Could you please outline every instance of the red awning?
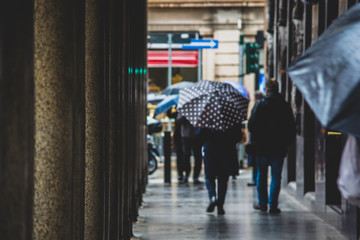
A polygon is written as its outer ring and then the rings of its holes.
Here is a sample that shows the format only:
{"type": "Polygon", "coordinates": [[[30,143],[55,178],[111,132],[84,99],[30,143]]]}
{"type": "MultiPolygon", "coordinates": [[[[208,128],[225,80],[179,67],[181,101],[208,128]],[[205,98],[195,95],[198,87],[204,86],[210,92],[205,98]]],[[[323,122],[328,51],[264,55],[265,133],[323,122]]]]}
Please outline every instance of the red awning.
{"type": "MultiPolygon", "coordinates": [[[[197,67],[198,63],[198,51],[192,51],[176,50],[172,50],[172,66],[175,67],[197,67]]],[[[148,50],[148,67],[168,67],[168,51],[166,50],[148,50]]]]}

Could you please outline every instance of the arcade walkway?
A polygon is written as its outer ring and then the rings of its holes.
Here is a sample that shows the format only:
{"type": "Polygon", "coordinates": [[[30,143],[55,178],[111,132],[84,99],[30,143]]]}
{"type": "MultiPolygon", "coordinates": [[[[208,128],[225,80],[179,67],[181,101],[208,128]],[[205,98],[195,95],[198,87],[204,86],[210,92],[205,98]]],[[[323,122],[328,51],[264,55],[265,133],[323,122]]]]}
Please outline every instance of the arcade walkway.
{"type": "Polygon", "coordinates": [[[166,239],[178,240],[189,239],[220,239],[273,240],[298,240],[302,239],[311,240],[339,240],[346,239],[334,228],[307,210],[285,191],[280,192],[280,207],[283,212],[279,215],[263,214],[253,209],[252,205],[256,195],[256,188],[245,186],[250,178],[250,171],[244,170],[236,180],[230,180],[228,184],[228,192],[225,207],[226,215],[217,217],[216,209],[211,215],[205,212],[208,202],[207,193],[205,185],[195,185],[190,181],[188,185],[178,184],[176,178],[176,173],[172,171],[172,185],[164,185],[163,180],[163,174],[162,169],[158,169],[154,176],[150,176],[149,183],[144,198],[144,205],[140,208],[138,221],[133,228],[135,239],[161,240],[166,239]]]}

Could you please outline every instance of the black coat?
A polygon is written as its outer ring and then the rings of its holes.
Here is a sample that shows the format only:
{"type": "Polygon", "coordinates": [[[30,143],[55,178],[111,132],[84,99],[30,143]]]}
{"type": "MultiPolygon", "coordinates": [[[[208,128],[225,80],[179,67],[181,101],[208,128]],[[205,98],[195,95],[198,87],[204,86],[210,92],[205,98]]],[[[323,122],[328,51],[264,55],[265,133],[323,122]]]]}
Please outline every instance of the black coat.
{"type": "Polygon", "coordinates": [[[248,122],[248,128],[252,135],[252,141],[255,142],[256,148],[256,153],[264,156],[283,157],[287,154],[288,148],[295,140],[296,130],[294,118],[290,105],[287,103],[279,93],[268,93],[265,97],[258,101],[256,103],[248,122]]]}
{"type": "Polygon", "coordinates": [[[181,127],[181,137],[190,138],[194,138],[195,136],[195,132],[196,130],[191,124],[185,117],[180,117],[177,122],[181,124],[180,129],[181,127]]]}
{"type": "Polygon", "coordinates": [[[201,129],[200,136],[203,142],[204,152],[204,159],[205,175],[208,177],[220,176],[233,175],[238,175],[239,166],[236,147],[236,143],[240,141],[242,137],[241,124],[224,132],[215,131],[207,129],[201,129]]]}

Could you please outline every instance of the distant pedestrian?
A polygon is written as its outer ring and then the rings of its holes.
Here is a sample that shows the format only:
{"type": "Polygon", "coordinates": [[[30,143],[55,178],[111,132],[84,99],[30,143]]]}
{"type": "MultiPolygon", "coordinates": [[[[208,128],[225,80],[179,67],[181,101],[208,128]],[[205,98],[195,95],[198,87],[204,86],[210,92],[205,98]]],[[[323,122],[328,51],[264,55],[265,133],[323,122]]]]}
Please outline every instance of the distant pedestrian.
{"type": "MultiPolygon", "coordinates": [[[[247,136],[244,127],[245,129],[245,125],[243,124],[242,123],[241,128],[242,136],[241,141],[240,141],[236,144],[236,148],[237,154],[238,155],[240,148],[241,150],[242,145],[244,145],[247,140],[247,136]]],[[[239,175],[239,171],[237,174],[233,175],[232,176],[232,180],[236,180],[238,175],[239,175]]],[[[242,160],[240,160],[239,164],[239,168],[242,168],[243,164],[242,166],[242,160]]],[[[242,155],[240,151],[240,156],[242,155]]],[[[239,157],[237,157],[238,159],[239,161],[239,157]]]]}
{"type": "Polygon", "coordinates": [[[202,148],[202,144],[200,140],[198,135],[196,134],[196,130],[191,124],[185,117],[181,117],[178,121],[180,124],[181,139],[182,151],[182,157],[183,163],[182,170],[184,174],[182,181],[183,183],[187,183],[191,170],[191,156],[193,152],[194,159],[193,180],[193,184],[200,184],[199,176],[201,171],[202,163],[202,154],[201,150],[202,148]]]}
{"type": "Polygon", "coordinates": [[[238,175],[239,165],[237,157],[236,143],[240,141],[242,137],[241,124],[238,124],[224,132],[212,130],[204,128],[200,130],[200,135],[203,140],[205,173],[206,185],[210,201],[207,212],[213,212],[216,206],[218,215],[224,215],[225,212],[223,207],[227,190],[227,183],[230,175],[238,175]],[[216,184],[217,186],[217,192],[216,189],[216,184]]]}
{"type": "Polygon", "coordinates": [[[181,129],[181,123],[182,119],[178,118],[178,113],[176,112],[175,122],[174,133],[173,137],[176,150],[176,164],[178,176],[177,178],[179,182],[182,182],[184,179],[184,169],[183,150],[182,146],[181,129]]]}
{"type": "MultiPolygon", "coordinates": [[[[248,182],[247,185],[248,186],[256,186],[257,170],[258,167],[257,166],[255,156],[255,152],[247,152],[248,162],[248,166],[252,166],[252,182],[248,182]]],[[[255,103],[259,100],[263,98],[263,93],[259,91],[256,91],[254,95],[254,99],[255,103]]],[[[249,142],[248,144],[252,146],[248,148],[253,148],[251,149],[255,150],[255,142],[252,138],[251,134],[250,133],[249,142]]],[[[253,107],[252,111],[252,113],[254,109],[253,107]]]]}
{"type": "Polygon", "coordinates": [[[258,204],[254,204],[254,208],[263,212],[267,211],[269,205],[269,213],[280,213],[281,211],[278,207],[278,199],[280,191],[282,170],[284,158],[288,151],[289,146],[294,142],[296,131],[293,113],[290,106],[279,93],[278,84],[276,80],[272,79],[266,82],[266,96],[256,103],[248,122],[248,127],[256,144],[256,160],[258,167],[257,182],[258,200],[258,204]],[[271,178],[270,193],[268,196],[267,181],[268,166],[271,166],[271,178]]]}

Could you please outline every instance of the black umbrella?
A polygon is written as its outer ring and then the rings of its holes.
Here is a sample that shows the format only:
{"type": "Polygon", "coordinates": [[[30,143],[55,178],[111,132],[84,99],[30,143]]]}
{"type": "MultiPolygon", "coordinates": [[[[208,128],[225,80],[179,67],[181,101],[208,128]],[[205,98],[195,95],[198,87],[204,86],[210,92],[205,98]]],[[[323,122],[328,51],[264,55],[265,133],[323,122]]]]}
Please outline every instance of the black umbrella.
{"type": "Polygon", "coordinates": [[[162,94],[168,95],[179,94],[179,92],[180,90],[185,88],[190,87],[195,83],[193,82],[187,81],[183,81],[169,86],[165,88],[162,92],[162,94]]]}
{"type": "Polygon", "coordinates": [[[190,87],[181,90],[179,96],[179,100],[177,109],[180,115],[188,119],[193,126],[196,127],[208,128],[217,130],[224,131],[246,119],[249,100],[242,95],[234,88],[231,85],[219,82],[203,80],[190,87]]]}
{"type": "Polygon", "coordinates": [[[304,54],[297,59],[287,70],[289,75],[308,103],[323,126],[335,130],[355,135],[360,137],[360,4],[357,4],[335,20],[332,24],[304,54]]]}

